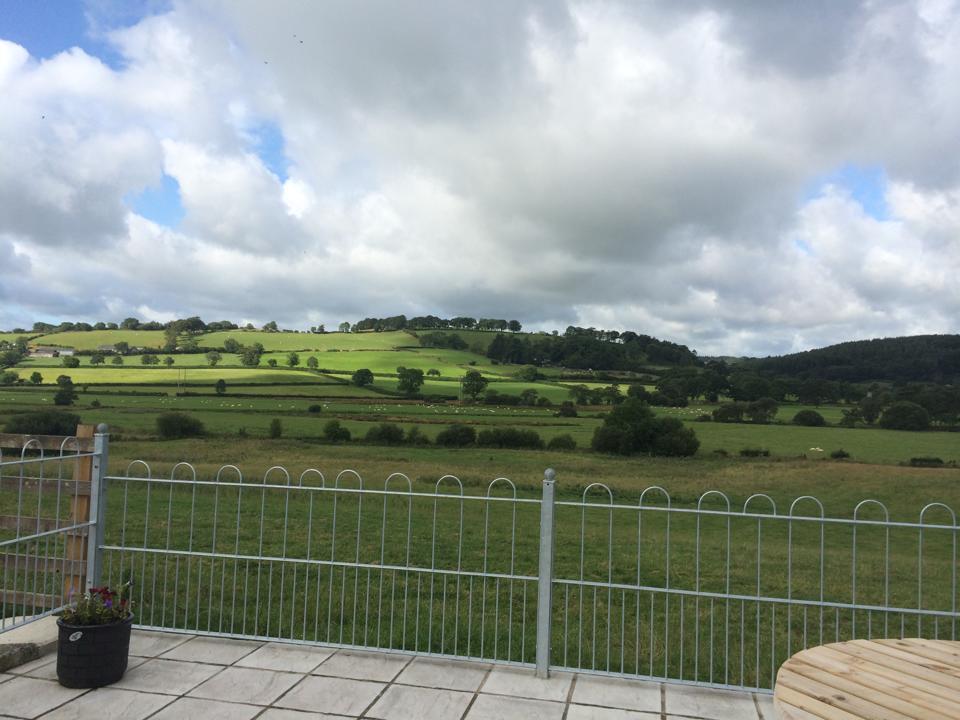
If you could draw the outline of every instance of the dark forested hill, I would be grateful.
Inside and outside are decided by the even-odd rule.
[[[847,342],[823,348],[782,356],[746,360],[739,366],[774,375],[856,382],[879,381],[921,381],[941,383],[960,383],[960,335],[921,335]]]

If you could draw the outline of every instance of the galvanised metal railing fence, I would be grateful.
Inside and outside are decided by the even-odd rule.
[[[106,466],[106,434],[91,438],[41,436],[25,438],[13,452],[8,451],[12,441],[20,436],[0,435],[0,611],[0,632],[34,621],[62,610],[70,601],[73,594],[84,589],[87,570],[99,557],[96,543],[88,543],[88,535],[97,535],[102,476]],[[8,447],[7,456],[3,452],[3,445]]]
[[[181,462],[164,477],[155,477],[147,462],[135,461],[120,474],[106,476],[106,513],[96,532],[90,582],[115,584],[133,578],[138,626],[214,635],[382,649],[525,665],[542,674],[559,669],[761,690],[772,689],[778,666],[791,654],[812,645],[855,638],[917,636],[956,639],[958,630],[957,545],[959,529],[953,509],[937,502],[923,507],[915,521],[891,520],[887,508],[872,499],[859,503],[849,518],[828,517],[819,500],[805,495],[780,508],[769,495],[753,495],[736,507],[725,494],[710,490],[696,498],[673,498],[660,486],[617,496],[603,483],[563,491],[549,470],[540,487],[499,478],[481,485],[448,475],[431,482],[397,473],[374,483],[350,469],[328,478],[316,469],[293,475],[279,465],[252,480],[231,464],[207,473]]]

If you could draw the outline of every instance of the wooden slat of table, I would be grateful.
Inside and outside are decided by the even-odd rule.
[[[906,639],[877,641],[858,640],[804,650],[790,658],[779,670],[775,694],[775,705],[783,718],[796,719],[848,720],[854,718],[877,720],[960,720],[960,643]]]
[[[889,668],[897,672],[922,678],[934,683],[944,685],[949,688],[956,688],[956,681],[950,676],[920,664],[902,659],[876,649],[869,645],[859,646],[848,642],[825,646],[834,650],[857,658],[861,658],[867,663]]]
[[[795,657],[789,668],[796,673],[831,686],[850,695],[859,697],[912,717],[934,720],[941,718],[960,720],[960,705],[936,696],[927,696],[923,691],[901,682],[873,675],[861,669],[854,669],[841,662],[832,661],[818,654],[815,659],[816,665],[801,661]]]
[[[899,649],[928,659],[938,663],[942,663],[960,669],[960,652],[956,648],[952,649],[941,647],[933,643],[921,643],[915,640],[876,640],[882,645]]]
[[[833,685],[804,677],[785,665],[778,671],[777,682],[777,688],[783,685],[825,704],[852,714],[859,718],[869,718],[873,720],[917,720],[916,717],[895,711],[860,697],[846,693]],[[803,704],[801,708],[808,709]]]
[[[863,720],[862,716],[858,716],[812,697],[805,693],[804,693],[785,686],[776,688],[776,706],[784,720],[808,720],[812,718],[816,720]]]
[[[960,709],[960,688],[952,688],[929,680],[914,674],[908,674],[899,669],[892,668],[858,657],[846,655],[827,645],[818,649],[817,660],[823,668],[847,667],[868,678],[903,684],[922,692],[940,698]]]
[[[948,661],[937,660],[918,654],[914,648],[910,650],[886,644],[881,641],[872,641],[858,640],[851,643],[863,645],[870,643],[869,647],[879,652],[887,654],[909,663],[914,663],[922,667],[960,679],[960,665],[955,665]]]

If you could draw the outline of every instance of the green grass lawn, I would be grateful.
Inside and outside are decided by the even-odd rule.
[[[0,332],[0,342],[8,342],[12,343],[21,338],[29,339],[35,335],[34,333],[26,333],[26,334],[7,332]]]
[[[486,375],[497,375],[495,367],[485,358],[471,352],[428,348],[413,348],[401,350],[359,350],[311,353],[299,353],[300,366],[305,367],[310,357],[317,358],[319,368],[340,372],[351,372],[363,368],[369,369],[376,374],[395,374],[397,367],[401,366],[426,372],[431,369],[439,370],[442,376],[449,378],[460,378],[469,370],[473,369],[481,371]],[[286,366],[289,352],[266,353],[261,360],[261,364],[265,364],[271,359],[275,359],[279,365]]]
[[[174,550],[173,557],[109,551],[106,562],[115,579],[132,570],[143,588],[142,623],[168,627],[231,632],[531,661],[534,588],[523,581],[499,582],[421,574],[418,582],[402,571],[378,571],[376,566],[407,562],[406,500],[367,496],[360,506],[356,496],[272,491],[156,486],[148,513],[143,485],[113,482],[109,542],[118,543],[122,526],[128,545]],[[247,482],[257,482],[268,467],[281,462],[296,480],[308,466],[322,470],[329,486],[342,468],[356,468],[368,488],[379,489],[390,472],[406,472],[417,492],[432,493],[437,477],[456,473],[468,495],[482,495],[493,476],[514,479],[521,497],[538,498],[544,466],[557,467],[559,501],[579,500],[586,485],[601,481],[613,488],[618,503],[635,507],[641,490],[655,483],[668,489],[675,508],[691,508],[708,488],[725,492],[737,511],[753,492],[769,493],[782,516],[796,496],[809,493],[822,499],[829,517],[849,517],[856,502],[868,495],[886,503],[894,520],[915,520],[922,504],[938,498],[957,507],[960,497],[959,472],[803,460],[742,462],[734,459],[628,459],[561,453],[315,445],[292,441],[215,440],[162,443],[116,442],[111,447],[111,471],[120,474],[132,458],[149,460],[155,477],[166,478],[177,460],[195,459],[199,478],[212,478],[220,462],[239,464]],[[706,680],[711,670],[721,674],[723,639],[732,640],[731,681],[770,686],[769,666],[787,657],[786,607],[777,607],[777,621],[750,603],[674,603],[668,618],[659,595],[556,585],[554,593],[554,663],[605,670],[608,631],[615,669],[644,674],[649,651],[660,674]],[[664,514],[645,511],[642,540],[638,540],[636,509],[604,510],[604,495],[596,494],[591,509],[558,506],[555,577],[635,584],[639,567],[641,585],[719,591],[725,589],[726,525],[721,519],[678,514],[671,518],[668,573]],[[418,567],[537,574],[538,506],[506,505],[465,502],[461,531],[458,501],[447,496],[436,507],[430,496],[411,500],[410,565]],[[730,592],[752,595],[757,585],[756,520],[742,515],[732,520]],[[916,602],[917,548],[915,531],[894,530],[891,545],[891,604],[911,608]],[[851,534],[847,526],[826,526],[825,598],[850,602]],[[762,594],[787,597],[787,523],[768,520],[763,522]],[[791,595],[798,600],[818,597],[817,527],[794,525]],[[883,532],[865,529],[858,539],[858,602],[882,602]],[[851,614],[830,612],[821,621],[815,609],[796,607],[790,639],[794,646],[854,635]],[[950,535],[929,530],[925,538],[925,608],[949,607],[949,586],[934,579],[950,570]],[[317,568],[295,563],[205,560],[176,555],[178,549],[369,563],[371,570]],[[882,613],[862,614],[857,636],[865,635],[868,620],[881,635]],[[699,617],[702,633],[696,670],[694,626]],[[762,638],[760,672],[753,666],[753,647]],[[668,621],[674,641],[669,650],[661,641]],[[701,552],[699,581],[695,572],[698,534]],[[713,496],[705,506],[714,510],[726,507]],[[759,638],[755,633],[754,612],[762,615]],[[741,648],[747,661],[741,677],[738,660]],[[275,471],[271,481],[283,485],[283,476]],[[181,532],[168,534],[168,518]],[[333,531],[333,497],[339,518]],[[449,481],[442,492],[457,492]],[[687,627],[681,637],[679,614]]]
[[[325,351],[330,349],[349,350],[391,350],[398,347],[419,345],[415,337],[404,331],[387,332],[341,333],[316,334],[303,332],[299,333],[275,333],[256,331],[230,330],[197,335],[196,340],[201,346],[222,347],[227,338],[233,338],[242,345],[249,346],[258,342],[268,351]]]
[[[99,330],[85,332],[81,331],[75,331],[45,334],[32,339],[30,345],[46,345],[73,348],[79,350],[94,350],[103,345],[112,345],[118,342],[126,342],[132,347],[161,348],[165,342],[165,333],[160,330]]]

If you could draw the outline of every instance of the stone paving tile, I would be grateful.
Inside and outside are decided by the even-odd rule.
[[[189,696],[218,700],[264,705],[269,705],[300,680],[301,676],[297,674],[280,672],[262,669],[231,667],[214,676],[190,692]]]
[[[56,658],[56,652],[45,656],[37,660],[14,669],[15,673],[31,677],[57,681]],[[130,656],[128,659],[128,671],[133,668],[147,661],[147,658]]]
[[[31,675],[42,667],[56,662],[56,653],[48,653],[34,660],[10,669],[8,672],[18,675]]]
[[[662,717],[659,712],[654,713],[590,706],[571,704],[567,713],[566,720],[658,720]]]
[[[355,679],[369,680],[385,682],[392,681],[411,660],[410,656],[386,653],[345,651],[339,651],[314,670],[313,674]]]
[[[87,692],[82,689],[67,689],[54,682],[28,677],[16,677],[0,685],[0,707],[5,713],[15,717],[34,718]]]
[[[712,720],[760,720],[751,694],[744,692],[738,692],[688,686],[666,684],[665,706],[667,715],[683,715]]]
[[[186,642],[196,636],[185,634],[167,633],[137,630],[131,634],[130,651],[131,655],[147,657],[154,657],[166,652],[176,646]]]
[[[111,687],[104,687],[87,693],[43,716],[45,720],[87,720],[98,717],[109,718],[128,718],[132,720],[142,720],[174,700],[171,696],[118,689]]]
[[[273,708],[268,708],[262,715],[258,716],[258,720],[313,720],[317,718],[328,718],[332,720],[345,720],[349,718],[356,718],[359,716],[330,715],[322,713],[308,712],[287,709]]]
[[[112,686],[119,688],[178,695],[182,695],[223,669],[222,666],[158,659],[152,659],[126,672],[121,680]]]
[[[532,669],[505,667],[495,667],[490,673],[481,691],[485,693],[508,695],[519,697],[562,702],[566,700],[573,677],[571,673],[551,673],[550,677],[545,680],[537,678]]]
[[[163,653],[161,658],[214,664],[231,665],[258,648],[264,643],[252,641],[207,637],[196,637]]]
[[[303,645],[276,643],[268,643],[252,653],[237,661],[235,666],[308,673],[315,669],[318,665],[332,655],[332,651]]]
[[[565,707],[564,703],[539,700],[524,699],[506,696],[488,695],[480,694],[466,716],[466,720],[513,720],[518,717],[527,720],[562,720]]]
[[[150,720],[188,720],[192,719],[215,720],[250,720],[262,711],[262,707],[187,697],[183,697],[170,704],[157,714],[152,716]]]
[[[661,693],[660,684],[655,682],[640,681],[585,675],[578,675],[571,702],[583,704],[596,705],[629,710],[659,712],[661,708]]]
[[[774,708],[773,697],[772,695],[764,694],[757,694],[755,697],[761,716],[765,720],[777,720],[778,717]]]
[[[472,693],[447,690],[394,685],[389,688],[365,716],[382,720],[444,720],[461,717],[472,699]]]
[[[359,716],[378,697],[385,687],[383,683],[313,675],[306,677],[285,695],[273,704],[279,707],[351,716]]]
[[[454,661],[423,657],[418,657],[413,660],[401,673],[396,679],[396,683],[410,685],[476,692],[492,665],[462,661]]]

